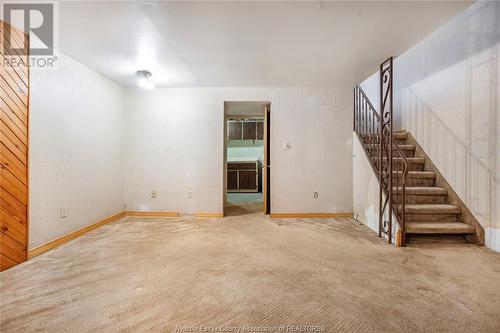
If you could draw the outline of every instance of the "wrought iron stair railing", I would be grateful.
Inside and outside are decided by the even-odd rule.
[[[380,115],[376,110],[363,90],[358,84],[354,89],[354,129],[363,148],[379,181],[379,237],[386,235],[388,242],[392,243],[393,220],[393,213],[396,218],[399,228],[399,233],[396,238],[397,245],[404,246],[406,242],[405,231],[406,182],[408,171],[408,161],[399,146],[393,140],[393,61],[392,56],[380,65]]]

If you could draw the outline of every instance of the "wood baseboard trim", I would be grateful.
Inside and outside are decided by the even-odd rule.
[[[126,211],[125,214],[126,216],[147,217],[179,217],[179,213],[178,212],[158,211]]]
[[[220,212],[196,212],[195,215],[196,218],[222,218],[224,217],[224,213]]]
[[[125,216],[125,212],[123,211],[118,213],[78,230],[56,239],[50,242],[40,246],[28,251],[28,259],[33,258],[50,250],[61,245],[82,235],[102,226]]]
[[[354,215],[353,212],[335,212],[331,213],[271,213],[271,218],[353,218]]]

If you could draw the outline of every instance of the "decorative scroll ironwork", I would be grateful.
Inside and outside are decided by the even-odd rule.
[[[381,118],[380,135],[380,148],[379,152],[380,160],[385,160],[389,162],[380,164],[378,173],[380,186],[379,193],[379,238],[383,234],[387,235],[389,243],[392,238],[392,214],[386,212],[392,212],[393,205],[392,198],[392,171],[393,163],[392,159],[393,153],[392,154],[393,131],[392,124],[393,116],[392,112],[393,106],[392,79],[393,79],[392,62],[392,58],[390,58],[380,65],[380,114]],[[386,194],[384,199],[383,193]]]
[[[366,153],[370,158],[371,165],[378,178],[380,187],[379,194],[379,237],[387,237],[388,243],[392,242],[393,222],[393,213],[396,218],[401,236],[399,244],[405,246],[405,217],[406,181],[408,170],[408,163],[401,149],[393,140],[393,58],[391,57],[381,64],[380,69],[380,115],[375,109],[362,89],[359,85],[354,88],[354,129]]]

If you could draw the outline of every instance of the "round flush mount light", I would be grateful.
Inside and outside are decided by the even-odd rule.
[[[154,88],[154,84],[150,79],[152,75],[153,74],[149,71],[145,70],[140,70],[136,72],[136,74],[139,79],[139,86],[146,89],[152,89]]]

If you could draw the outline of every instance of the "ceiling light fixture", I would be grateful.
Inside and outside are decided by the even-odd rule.
[[[149,71],[145,70],[140,70],[136,72],[136,74],[139,78],[139,86],[146,89],[153,89],[155,86],[153,82],[150,79],[152,75],[153,74]]]

